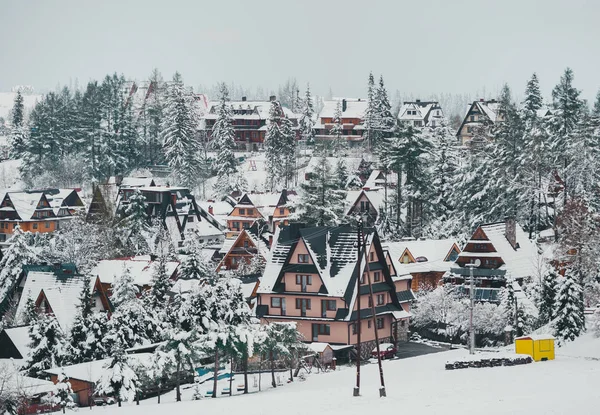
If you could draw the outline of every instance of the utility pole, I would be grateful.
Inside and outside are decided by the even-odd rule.
[[[371,310],[373,325],[377,354],[380,377],[380,382],[381,386],[379,390],[380,394],[380,397],[386,397],[386,392],[381,358],[377,322],[376,312],[374,300],[373,295],[373,290],[370,275],[369,258],[367,252],[367,245],[366,240],[363,239],[364,254],[365,258],[365,262],[367,274],[367,281],[369,288],[370,301],[371,305]]]
[[[470,280],[470,309],[469,332],[470,341],[469,344],[469,350],[471,355],[475,354],[474,353],[475,345],[475,335],[473,325],[474,300],[474,294],[475,288],[473,272],[473,268],[479,267],[481,263],[480,259],[476,259],[473,263],[465,264],[465,266],[469,268]]]
[[[360,312],[361,308],[360,293],[361,267],[361,242],[362,238],[361,234],[362,228],[362,219],[358,217],[357,230],[357,244],[358,248],[357,263],[357,281],[356,285],[357,295],[357,317],[356,328],[357,332],[356,359],[356,385],[353,392],[354,397],[360,396],[360,375],[361,353],[361,349],[360,345],[361,341],[361,319]]]

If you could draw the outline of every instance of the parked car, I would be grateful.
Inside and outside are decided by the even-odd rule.
[[[100,406],[111,405],[115,403],[115,399],[113,397],[101,396],[94,396],[93,399],[94,406]]]
[[[381,359],[387,359],[395,357],[397,352],[397,349],[395,345],[390,343],[382,343],[379,345],[380,355]],[[376,358],[377,356],[377,348],[374,348],[371,354],[372,357]]]

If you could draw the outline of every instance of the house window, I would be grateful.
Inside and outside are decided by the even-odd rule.
[[[467,133],[473,133],[473,128],[471,127],[467,127]]]
[[[279,211],[280,215],[284,215],[285,214],[285,210],[284,208],[280,208]]]
[[[364,284],[365,282],[365,275],[367,274],[363,273],[360,280],[360,284]]]
[[[239,214],[241,215],[245,215],[246,214],[245,209],[246,208],[240,208],[239,210]]]
[[[414,121],[414,126],[417,127],[421,127],[422,125],[422,121],[418,120],[420,121]]]
[[[33,229],[38,229],[38,224],[37,223],[33,223]]]
[[[379,282],[381,279],[381,273],[379,271],[375,271],[377,272],[374,272],[374,282]]]
[[[355,335],[357,334],[357,325],[356,323],[352,323],[351,325],[352,329],[352,334]]]
[[[370,318],[367,322],[367,323],[369,330],[372,326],[372,321]]]
[[[369,308],[373,306],[372,298],[370,294],[368,297],[368,306]]]
[[[233,229],[238,230],[239,230],[240,226],[239,222],[233,222],[232,225]]]
[[[473,115],[470,116],[470,121],[473,122],[475,121],[475,116]]]
[[[361,212],[364,212],[369,211],[370,207],[370,205],[368,201],[361,201],[360,204]]]
[[[250,223],[248,222],[244,222],[242,223],[243,229],[249,229],[250,227]]]
[[[322,310],[322,317],[326,317],[327,315],[327,311],[336,311],[336,301],[334,300],[321,300]]]
[[[279,297],[271,297],[271,307],[274,308],[281,308],[281,298]]]
[[[308,299],[297,298],[296,301],[296,309],[301,310],[301,316],[304,317],[306,316],[306,310],[310,310],[311,308],[311,301],[312,300]]]
[[[372,262],[374,261],[374,253],[372,252],[371,251],[369,261]]]
[[[301,285],[301,292],[307,292],[307,287],[308,285],[312,285],[312,276],[310,275],[296,275],[296,283],[297,285]]]
[[[385,304],[385,294],[378,294],[377,297],[377,305],[380,306]]]
[[[188,222],[194,222],[194,218],[193,216],[189,216],[188,218]]]
[[[384,318],[382,317],[378,318],[377,317],[376,323],[378,331],[379,330],[384,328]]]
[[[318,334],[321,335],[330,335],[330,325],[328,324],[317,324],[318,328]]]
[[[45,228],[48,229],[50,228],[50,222],[45,222]]]
[[[244,240],[243,243],[243,245],[245,249],[249,248],[249,242],[248,240]]]
[[[309,255],[307,254],[298,254],[298,263],[309,263]]]
[[[254,214],[253,209],[247,209],[249,217],[250,216],[252,216]]]

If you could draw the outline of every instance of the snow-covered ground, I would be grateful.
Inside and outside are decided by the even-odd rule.
[[[222,397],[190,402],[192,389],[184,390],[184,402],[174,403],[174,393],[164,396],[162,405],[156,405],[156,398],[143,401],[139,407],[129,404],[120,409],[115,406],[94,409],[107,414],[139,414],[148,415],[171,413],[182,415],[203,413],[208,414],[242,413],[246,415],[271,414],[319,414],[344,415],[369,413],[376,409],[378,413],[449,414],[597,414],[600,398],[600,362],[589,358],[600,357],[600,340],[587,333],[575,342],[557,350],[557,360],[518,366],[444,371],[444,362],[467,355],[467,350],[455,350],[406,359],[383,362],[388,398],[378,398],[379,383],[377,364],[364,365],[361,372],[362,385],[360,398],[353,398],[352,393],[355,380],[355,368],[344,367],[336,372],[309,375],[306,381],[287,384],[274,390],[270,388],[268,376],[263,377],[263,391],[245,396]],[[241,379],[234,380],[234,388]]]

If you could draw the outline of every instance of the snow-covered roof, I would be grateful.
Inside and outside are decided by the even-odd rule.
[[[518,246],[515,250],[506,236],[506,222],[495,223],[484,225],[480,227],[493,245],[496,251],[493,256],[502,258],[503,264],[500,269],[506,270],[506,278],[522,278],[535,275],[538,270],[538,255],[535,243],[529,239],[527,234],[517,222],[515,226],[516,241]],[[463,251],[458,257],[468,257],[473,255]]]
[[[314,342],[306,344],[307,347],[316,353],[323,353],[328,347],[330,348],[332,347],[328,344],[330,343],[318,342]]]
[[[249,119],[266,120],[268,119],[272,101],[247,101],[231,101],[228,103],[233,110],[233,118],[238,119]],[[219,101],[216,101],[208,103],[208,110],[204,117],[207,119],[216,119],[217,115],[216,108],[220,103]],[[285,115],[289,118],[296,118],[297,116],[289,108],[282,107]]]
[[[453,246],[458,243],[453,239],[442,239],[440,240],[420,240],[389,242],[383,245],[383,249],[388,250],[390,257],[399,277],[412,273],[438,271],[442,272],[449,271],[454,262],[445,260]],[[414,258],[422,257],[427,258],[427,262],[418,262],[406,264],[400,262],[401,256],[407,249]]]
[[[134,284],[141,286],[151,284],[153,274],[157,266],[157,262],[152,260],[149,256],[134,256],[136,257],[108,260],[102,260],[90,271],[90,275],[99,277],[102,283],[106,283],[113,284],[115,279],[123,273],[124,267],[128,269],[133,278]],[[180,263],[172,260],[166,263],[166,271],[168,275],[174,274]]]
[[[192,223],[188,217],[185,227],[185,232],[196,232],[199,237],[210,239],[223,237],[223,232],[203,217],[199,221],[195,216]],[[180,222],[182,222],[184,218],[184,215],[180,215]]]
[[[439,110],[441,114],[441,109],[438,102],[432,101],[416,101],[412,102],[404,102],[400,109],[398,113],[398,119],[405,121],[420,120],[426,122],[432,110]]]
[[[340,108],[342,111],[342,118],[355,118],[362,119],[369,103],[365,100],[349,98],[334,98],[336,99],[323,101],[323,108],[319,114],[319,118],[333,118],[338,103],[340,103]],[[346,109],[343,108],[343,101],[346,101]]]
[[[197,201],[197,205],[209,214],[210,207],[212,207],[212,216],[222,225],[226,228],[227,222],[227,217],[233,208],[231,204],[225,201]]]
[[[20,326],[18,327],[8,328],[4,329],[4,331],[18,351],[21,355],[23,359],[27,359],[30,349],[29,345],[30,341],[28,330],[30,326]]]
[[[0,359],[0,372],[2,375],[2,385],[1,383],[2,392],[7,395],[11,392],[29,397],[47,393],[55,390],[55,385],[51,381],[24,376],[19,372],[21,367],[19,362],[13,359]]]
[[[285,199],[288,200],[279,205],[283,197],[282,192],[247,193],[241,197],[247,196],[250,200],[255,208],[257,208],[263,217],[267,219],[274,214],[275,209],[279,206],[285,206],[294,201],[298,197],[296,191],[286,191]],[[235,207],[248,207],[248,205],[239,204]]]
[[[61,328],[68,329],[71,325],[75,317],[80,294],[84,286],[86,280],[84,276],[75,274],[68,276],[58,276],[52,272],[30,271],[27,275],[21,297],[17,309],[16,316],[19,321],[25,315],[27,299],[31,298],[35,302],[38,298],[42,289],[49,305]],[[93,285],[91,285],[89,290],[93,290]]]
[[[18,191],[14,192],[9,192],[7,193],[13,205],[14,209],[17,213],[21,219],[25,221],[31,219],[43,195],[43,192],[27,192]]]
[[[154,179],[150,177],[124,177],[122,180],[120,185],[124,187],[150,187],[154,183]]]
[[[368,200],[371,205],[379,215],[380,211],[384,209],[385,203],[385,191],[382,189],[370,189],[368,190],[352,191],[348,191],[346,200],[347,204],[345,211],[346,211],[346,214],[350,214],[350,211],[362,196],[363,194]],[[391,197],[391,195],[388,190],[388,197]]]
[[[100,379],[105,369],[105,367],[109,365],[113,358],[107,358],[99,360],[72,365],[52,368],[44,371],[47,373],[53,375],[59,375],[63,373],[69,378],[91,383],[97,383]],[[149,362],[153,355],[152,353],[137,353],[127,355],[129,359],[138,363],[143,364]]]
[[[386,179],[383,172],[377,169],[373,169],[365,183],[364,188],[370,188],[384,187],[386,184]],[[397,182],[397,174],[390,171],[387,175],[387,187],[393,187]]]

